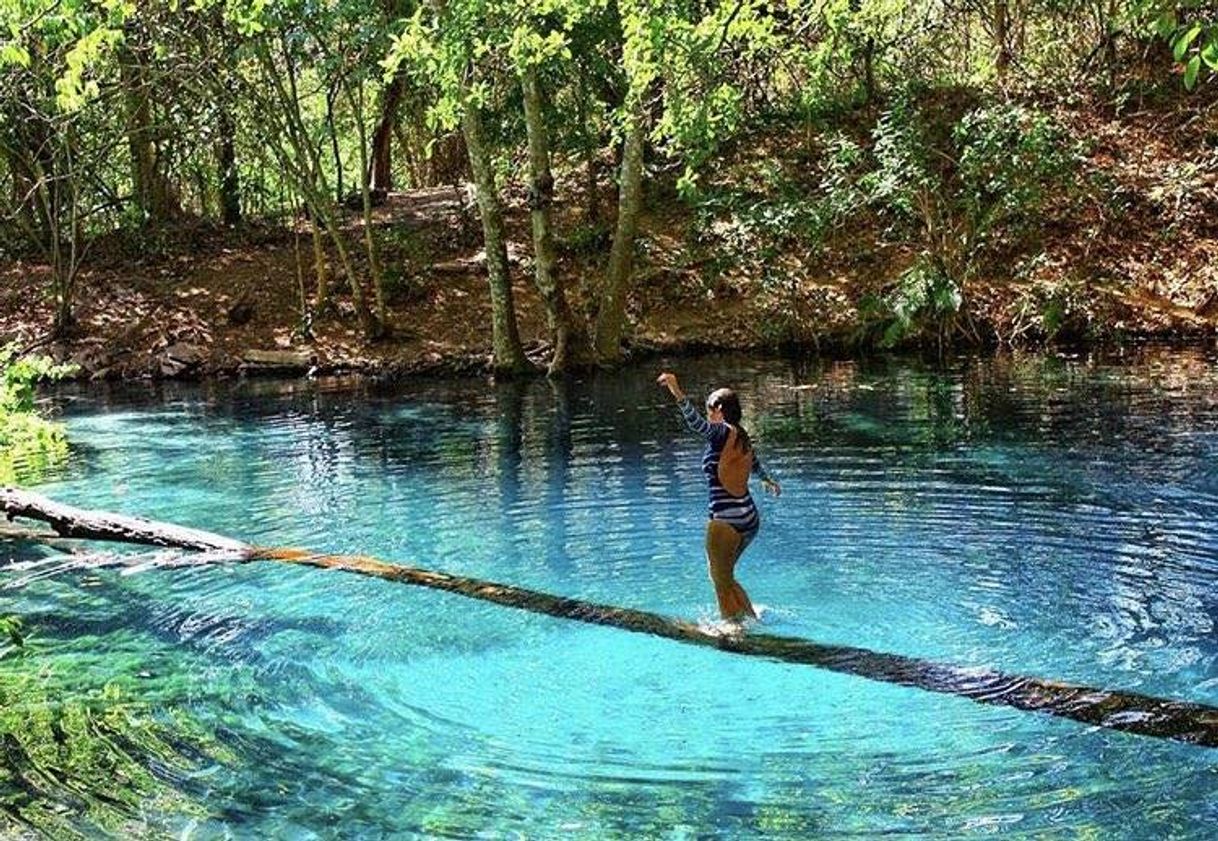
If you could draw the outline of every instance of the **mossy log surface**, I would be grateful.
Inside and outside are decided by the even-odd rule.
[[[360,556],[321,554],[302,549],[260,547],[202,531],[133,517],[76,509],[28,492],[0,488],[0,507],[11,519],[16,516],[45,521],[62,537],[110,540],[227,553],[242,561],[273,561],[344,572],[443,591],[535,613],[642,633],[731,653],[808,665],[873,680],[968,698],[975,702],[1048,714],[1096,726],[1218,748],[1218,707],[1121,691],[1097,688],[984,669],[969,668],[849,646],[818,643],[805,639],[750,632],[730,633],[640,610],[602,604]]]

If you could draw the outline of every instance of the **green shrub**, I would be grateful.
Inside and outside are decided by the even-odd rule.
[[[47,468],[63,460],[67,454],[67,441],[61,425],[49,421],[37,413],[34,398],[36,383],[44,379],[56,379],[74,372],[74,366],[58,365],[43,357],[17,358],[15,347],[0,348],[0,484],[14,484],[34,477]]]
[[[865,308],[873,320],[867,331],[878,335],[882,345],[891,345],[929,329],[942,341],[946,333],[968,324],[966,286],[988,263],[1024,250],[1039,237],[1048,198],[1057,191],[1070,191],[1075,152],[1064,131],[1050,116],[1013,104],[982,105],[966,112],[959,120],[946,125],[927,114],[906,96],[880,117],[873,134],[874,168],[855,181],[845,180],[836,189],[848,192],[860,191],[888,223],[884,234],[895,241],[916,246],[919,255],[886,295],[870,300]]]

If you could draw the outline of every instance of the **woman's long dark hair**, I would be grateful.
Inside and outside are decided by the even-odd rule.
[[[737,429],[737,443],[741,451],[746,452],[752,448],[751,440],[747,432],[741,424],[742,410],[739,398],[734,391],[729,388],[720,388],[712,393],[708,398],[707,403],[708,408],[717,408],[722,411],[725,421]]]

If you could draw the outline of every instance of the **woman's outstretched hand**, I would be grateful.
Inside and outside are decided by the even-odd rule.
[[[679,385],[676,375],[669,372],[662,372],[657,379],[657,384],[668,389],[674,398],[680,400],[684,398],[685,394]]]

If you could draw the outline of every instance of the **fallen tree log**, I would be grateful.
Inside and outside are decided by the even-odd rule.
[[[58,503],[42,495],[11,488],[0,488],[0,508],[11,522],[16,516],[48,523],[60,537],[112,541],[196,550],[229,551],[239,554],[249,551],[252,547],[248,544],[208,532],[142,518],[83,509]]]
[[[109,540],[206,551],[246,562],[266,560],[347,572],[384,580],[440,590],[535,613],[623,629],[738,654],[807,665],[887,683],[963,697],[981,703],[1047,714],[1105,728],[1218,748],[1218,707],[1115,690],[1109,690],[983,669],[972,669],[896,654],[761,633],[726,634],[689,622],[638,610],[602,604],[360,556],[321,554],[301,549],[260,547],[211,533],[133,517],[79,509],[54,502],[39,495],[12,489],[0,489],[0,509],[11,519],[20,517],[46,521],[61,537]]]

